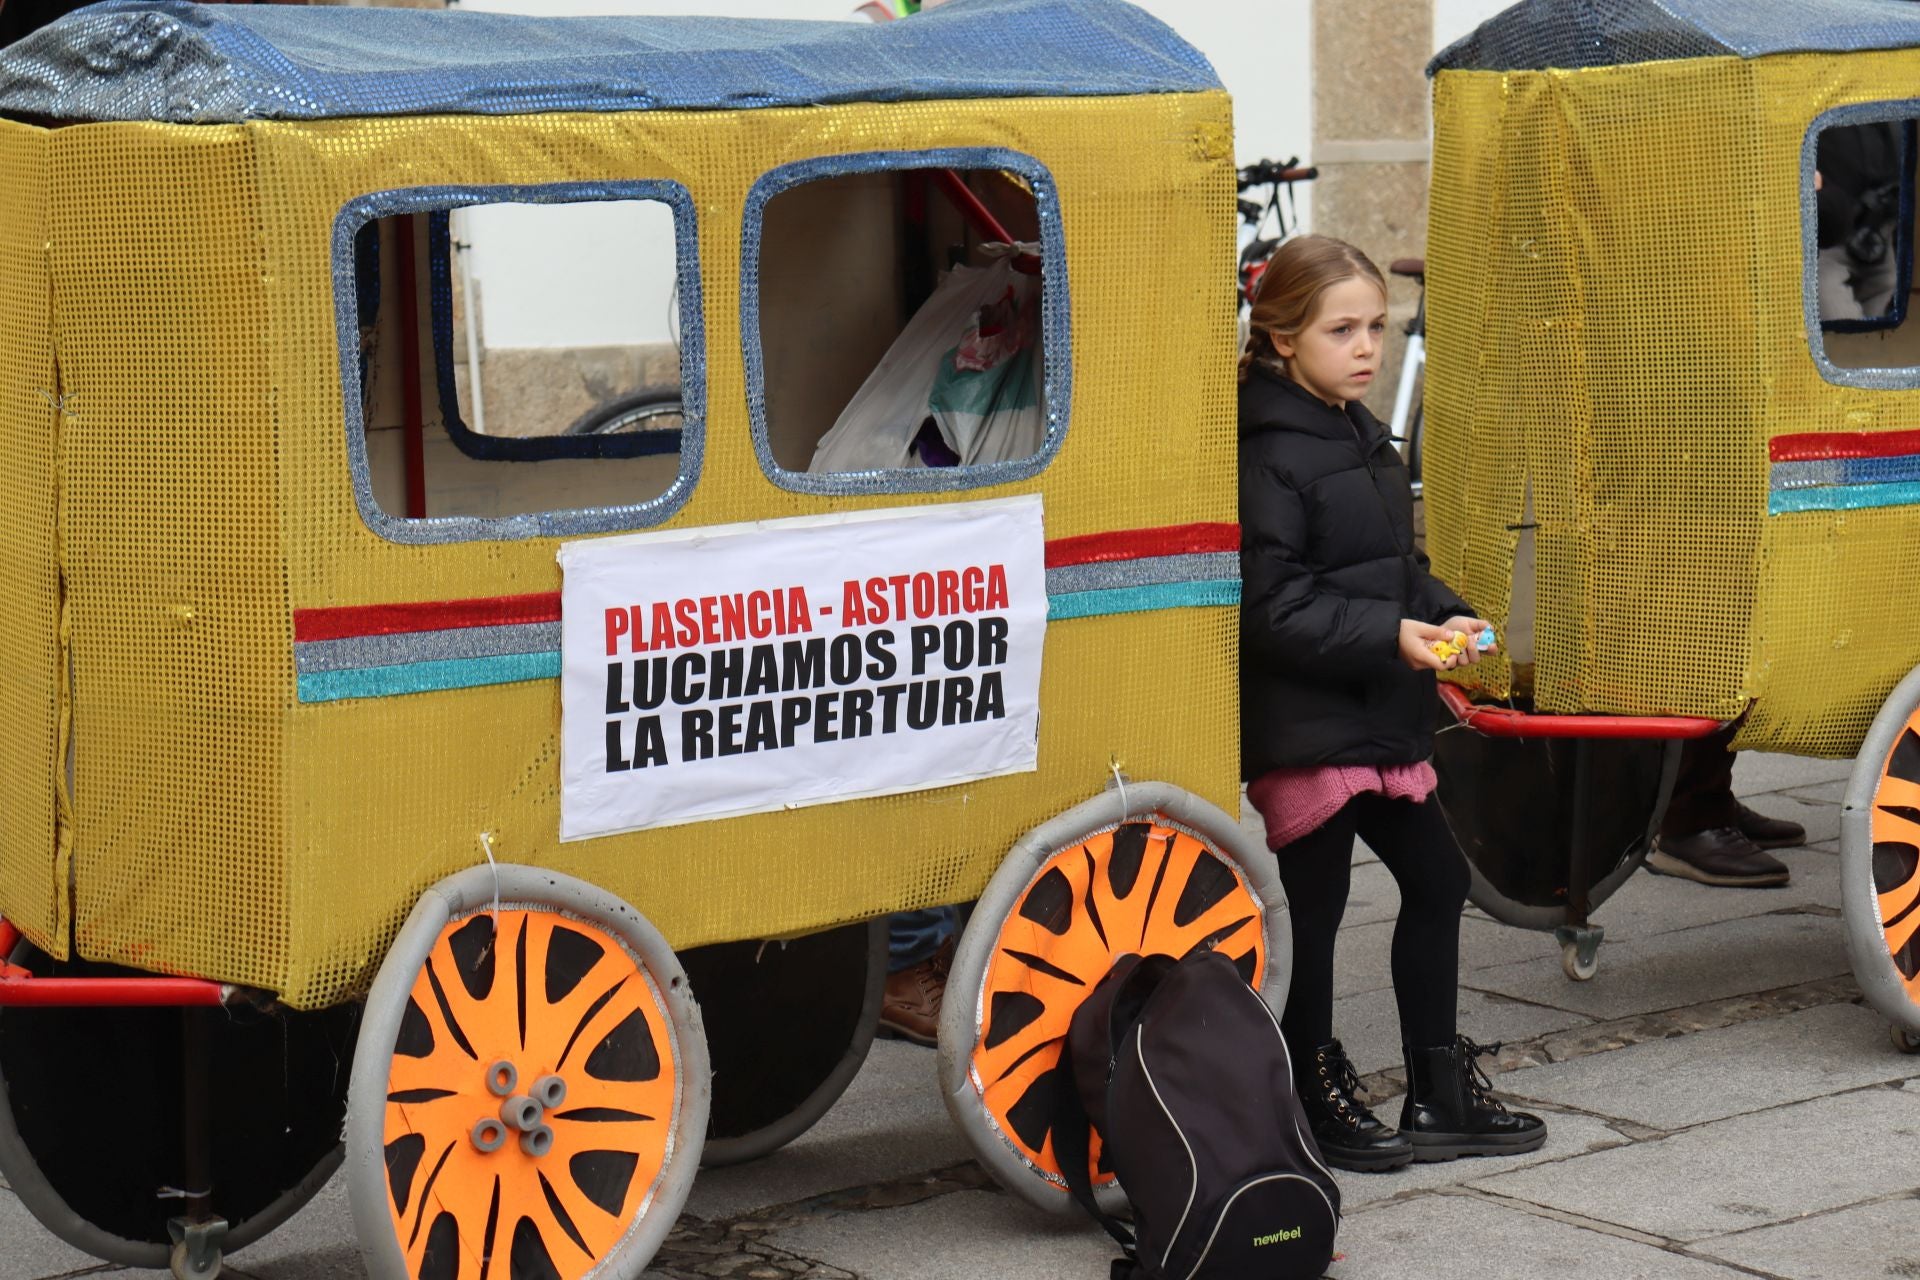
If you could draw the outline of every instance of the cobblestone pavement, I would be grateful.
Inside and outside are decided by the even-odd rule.
[[[1504,1041],[1490,1067],[1506,1095],[1549,1118],[1550,1142],[1532,1156],[1421,1166],[1385,1175],[1342,1175],[1346,1213],[1333,1278],[1781,1277],[1796,1280],[1920,1280],[1920,1057],[1899,1054],[1850,979],[1839,912],[1838,807],[1847,765],[1746,755],[1736,776],[1753,807],[1807,824],[1810,847],[1786,852],[1794,883],[1776,891],[1719,890],[1638,874],[1595,914],[1608,930],[1596,978],[1576,985],[1563,978],[1552,938],[1500,926],[1472,908],[1463,921],[1462,1028],[1477,1039]],[[901,1280],[1104,1277],[1111,1250],[1100,1232],[1069,1217],[1051,1217],[998,1190],[970,1157],[938,1099],[931,1052],[883,1041],[841,1104],[813,1131],[762,1162],[702,1172],[681,1222],[655,1258],[647,1280],[814,1277]],[[1339,961],[1336,1026],[1389,1120],[1402,1084],[1386,955],[1397,902],[1389,875],[1360,849]],[[338,1181],[279,1232],[228,1260],[228,1274],[260,1280],[355,1280],[363,1274]],[[111,1271],[56,1241],[0,1190],[0,1280],[41,1280]]]

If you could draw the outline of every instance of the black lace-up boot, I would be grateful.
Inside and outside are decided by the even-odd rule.
[[[1452,1045],[1404,1049],[1409,1086],[1401,1116],[1401,1130],[1412,1143],[1413,1159],[1420,1162],[1448,1161],[1461,1156],[1520,1154],[1538,1149],[1545,1142],[1546,1125],[1538,1116],[1510,1111],[1493,1096],[1490,1081],[1477,1062],[1479,1056],[1498,1052],[1499,1044],[1483,1047],[1460,1035]]]
[[[1381,1122],[1359,1101],[1360,1083],[1339,1041],[1335,1040],[1314,1049],[1297,1072],[1298,1091],[1311,1131],[1327,1162],[1337,1168],[1362,1172],[1381,1172],[1406,1165],[1415,1153],[1407,1138]]]

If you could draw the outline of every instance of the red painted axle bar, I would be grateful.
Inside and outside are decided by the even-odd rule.
[[[1711,735],[1723,727],[1720,721],[1695,717],[1535,714],[1498,706],[1472,703],[1463,689],[1444,682],[1439,686],[1442,700],[1459,723],[1487,736],[1517,738],[1651,739],[1696,739]]]
[[[171,977],[123,977],[55,978],[35,977],[26,969],[0,960],[0,1007],[143,1007],[222,1006],[228,989],[224,984],[202,979]],[[0,959],[10,954],[21,938],[16,927],[0,919]]]

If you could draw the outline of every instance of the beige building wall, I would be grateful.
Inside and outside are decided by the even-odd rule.
[[[1424,256],[1430,148],[1430,101],[1424,66],[1433,54],[1433,0],[1313,0],[1314,139],[1312,157],[1321,174],[1314,193],[1313,230],[1355,243],[1386,271],[1392,259]],[[1384,371],[1367,405],[1384,420],[1391,414],[1405,343],[1404,326],[1414,313],[1419,293],[1414,282],[1389,275],[1389,332]]]

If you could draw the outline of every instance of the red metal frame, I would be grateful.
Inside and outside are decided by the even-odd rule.
[[[231,989],[227,985],[203,979],[168,977],[45,978],[33,976],[29,970],[0,960],[0,1007],[142,1007],[223,1006]],[[0,958],[10,954],[21,939],[18,929],[0,918]]]
[[[1016,244],[1014,237],[957,174],[951,169],[932,170],[932,177],[966,222],[986,241]],[[1015,268],[1029,274],[1038,272],[1041,260],[1034,255],[1022,254],[1013,259]]]
[[[1443,701],[1459,723],[1487,736],[1517,738],[1649,739],[1697,739],[1711,735],[1724,727],[1720,721],[1695,717],[1534,714],[1505,707],[1471,702],[1466,692],[1453,684],[1442,683],[1439,690]]]
[[[426,484],[424,454],[424,409],[421,385],[422,366],[419,347],[416,256],[414,238],[415,219],[410,214],[396,217],[399,298],[404,412],[403,441],[406,517],[412,520],[426,517]]]

